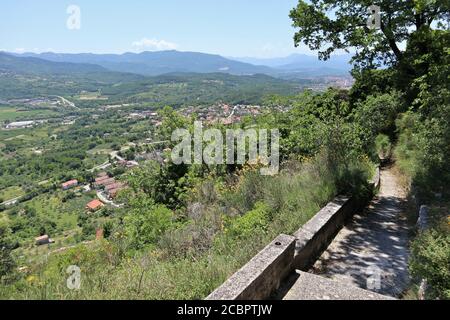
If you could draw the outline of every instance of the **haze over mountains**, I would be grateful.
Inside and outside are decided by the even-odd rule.
[[[65,62],[57,62],[33,57],[19,56],[0,52],[0,101],[4,102],[10,99],[29,98],[52,95],[66,96],[70,99],[77,98],[81,92],[102,92],[103,97],[107,97],[109,103],[126,101],[131,103],[142,102],[150,103],[154,106],[170,105],[176,107],[186,104],[212,104],[218,101],[227,101],[234,103],[259,103],[264,95],[275,94],[293,95],[311,82],[306,80],[290,81],[259,73],[248,75],[235,75],[224,72],[216,72],[200,73],[196,67],[197,72],[173,72],[150,76],[146,76],[134,73],[113,71],[97,64]],[[169,70],[178,70],[173,67]]]
[[[23,56],[18,57],[7,53],[0,52],[0,70],[18,73],[41,74],[51,73],[52,74],[81,73],[108,72],[109,70],[98,65],[85,63],[79,63],[57,62],[50,61],[33,57]]]
[[[250,57],[236,58],[229,58],[239,61],[256,65],[261,65],[284,70],[300,70],[308,68],[325,68],[341,70],[349,70],[351,66],[350,66],[349,62],[352,56],[349,54],[334,55],[328,61],[319,61],[316,55],[296,54],[292,54],[286,57],[270,58],[254,58]]]
[[[347,75],[350,68],[349,62],[351,55],[344,55],[336,56],[328,61],[320,61],[314,56],[297,54],[282,58],[270,59],[242,58],[227,58],[217,55],[193,52],[183,52],[172,50],[167,51],[115,54],[101,54],[83,53],[79,54],[43,53],[38,54],[34,53],[12,54],[18,57],[29,58],[36,58],[54,62],[83,64],[82,68],[95,65],[110,71],[133,73],[146,76],[155,76],[170,73],[226,73],[234,75],[241,75],[264,74],[278,77],[313,76],[338,75]]]

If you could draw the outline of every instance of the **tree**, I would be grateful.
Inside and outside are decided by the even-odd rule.
[[[422,233],[412,242],[411,250],[410,269],[412,275],[418,278],[427,279],[428,284],[430,285],[427,294],[430,298],[450,299],[450,270],[448,266],[450,259],[450,233],[448,227],[439,226]]]
[[[184,129],[188,128],[189,123],[188,123],[187,119],[182,116],[172,108],[167,106],[160,110],[159,114],[162,119],[162,125],[158,128],[157,132],[160,138],[166,140],[171,140],[172,134],[176,129]]]
[[[16,265],[14,260],[12,256],[12,251],[14,248],[14,246],[9,236],[10,236],[11,230],[4,224],[0,224],[0,280],[2,280],[12,273]]]
[[[398,114],[401,108],[401,95],[397,92],[393,92],[389,94],[381,94],[374,96],[370,96],[363,102],[358,104],[357,108],[355,110],[354,118],[359,125],[364,129],[364,140],[366,144],[373,140],[379,133],[383,133],[393,137],[395,130],[395,122]]]
[[[143,193],[138,193],[130,201],[130,211],[124,220],[125,231],[132,246],[139,249],[147,245],[154,244],[158,241],[160,236],[171,226],[174,217],[173,212],[164,206],[155,204],[153,200]]]
[[[162,165],[154,161],[150,161],[144,165],[131,171],[127,175],[127,179],[128,185],[132,188],[135,193],[142,192],[147,195],[157,203],[163,204],[172,209],[174,209],[182,205],[178,192],[179,188],[182,188],[189,182],[182,178],[188,173],[188,166],[184,164],[180,165],[176,165],[172,163]]]
[[[358,67],[365,68],[374,68],[382,64],[393,65],[402,60],[404,52],[401,50],[400,43],[408,41],[414,33],[420,30],[445,27],[444,23],[449,19],[450,2],[446,0],[407,0],[403,1],[381,0],[311,0],[307,2],[300,0],[296,8],[291,11],[290,17],[293,21],[293,26],[299,28],[294,37],[296,47],[302,42],[307,45],[313,50],[319,50],[319,58],[327,60],[335,50],[347,50],[355,48],[357,52],[353,60]],[[378,5],[381,10],[380,30],[368,28],[367,22],[370,17],[369,8],[373,5]]]

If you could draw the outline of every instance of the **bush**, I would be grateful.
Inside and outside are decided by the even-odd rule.
[[[261,202],[257,202],[254,209],[240,217],[231,220],[231,221],[225,230],[225,235],[234,239],[246,239],[254,233],[266,233],[270,221],[269,219],[268,206]]]
[[[386,159],[390,158],[392,150],[392,145],[388,136],[383,134],[380,134],[376,137],[375,142],[376,150],[380,158],[385,159]]]
[[[450,106],[440,106],[442,118],[433,118],[429,119],[421,117],[420,115],[412,112],[405,113],[398,121],[398,126],[401,132],[395,152],[396,157],[401,170],[410,177],[412,182],[419,190],[420,196],[425,197],[430,196],[432,192],[442,192],[450,182],[450,172],[448,164],[448,160],[450,157],[450,125],[449,121],[450,115]]]
[[[124,225],[126,234],[131,244],[135,248],[142,248],[147,245],[156,243],[161,235],[170,227],[173,222],[173,218],[174,216],[172,211],[163,205],[157,205],[150,199],[142,195],[137,195],[134,200],[134,206],[124,220]]]
[[[0,222],[0,283],[9,278],[12,274],[16,265],[12,255],[12,250],[14,249],[14,245],[10,237],[11,231],[6,224]]]
[[[450,260],[450,232],[439,228],[429,230],[419,235],[412,243],[411,249],[410,270],[413,276],[427,280],[429,287],[428,298],[450,299],[450,270],[449,266]]]

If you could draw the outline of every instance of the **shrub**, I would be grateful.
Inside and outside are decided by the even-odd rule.
[[[419,235],[412,243],[411,251],[410,268],[412,275],[418,278],[426,279],[430,287],[428,294],[430,298],[450,299],[450,270],[449,266],[450,262],[450,232],[439,229],[431,229]]]
[[[12,251],[14,247],[13,243],[10,237],[11,231],[6,224],[0,222],[0,282],[9,277],[12,273],[16,265],[12,255]]]
[[[255,204],[255,208],[242,216],[231,220],[231,221],[225,230],[225,235],[234,239],[246,239],[254,233],[260,232],[262,233],[266,232],[268,226],[270,221],[269,220],[268,206],[261,202]]]
[[[391,156],[392,146],[392,145],[388,136],[383,134],[380,134],[376,137],[375,142],[376,150],[380,158],[385,159],[389,158]]]
[[[421,197],[428,197],[431,192],[441,192],[450,182],[450,172],[448,164],[448,160],[450,156],[450,145],[448,142],[450,138],[450,124],[448,119],[450,116],[450,106],[442,106],[441,109],[442,118],[434,118],[428,119],[412,112],[405,113],[398,121],[398,126],[401,132],[395,152],[401,170],[411,178],[412,182],[419,190]]]
[[[155,244],[159,238],[171,225],[173,221],[173,212],[163,205],[156,205],[153,200],[140,194],[134,200],[134,206],[124,220],[125,231],[132,246],[136,248],[142,248],[149,244]]]

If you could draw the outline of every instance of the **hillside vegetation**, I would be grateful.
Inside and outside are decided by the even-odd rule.
[[[337,194],[344,193],[362,196],[367,193],[367,181],[380,157],[391,154],[410,184],[413,195],[422,202],[433,206],[430,229],[417,235],[412,241],[410,270],[417,285],[423,277],[428,279],[431,288],[427,293],[427,298],[449,299],[450,285],[449,269],[450,235],[448,226],[450,170],[450,149],[449,32],[443,23],[448,16],[448,1],[381,1],[382,10],[390,14],[380,30],[356,27],[366,24],[367,0],[335,1],[312,0],[300,2],[290,15],[297,30],[294,39],[297,45],[303,42],[325,59],[334,51],[357,48],[352,74],[356,81],[350,90],[329,89],[325,92],[286,92],[264,99],[264,104],[275,108],[285,104],[291,107],[287,112],[267,112],[257,117],[245,117],[234,128],[275,128],[280,130],[281,172],[274,176],[259,175],[260,165],[176,165],[170,161],[152,161],[119,175],[130,187],[118,195],[125,206],[113,212],[101,211],[96,215],[79,216],[77,224],[87,234],[99,227],[103,228],[105,239],[79,244],[58,253],[50,253],[28,264],[26,271],[18,272],[18,262],[17,225],[10,222],[17,214],[19,221],[28,216],[38,227],[39,215],[33,215],[37,209],[29,208],[0,220],[0,297],[22,299],[202,299],[244,264],[279,233],[291,233],[311,218],[317,211]],[[256,89],[274,85],[271,79],[255,76],[236,79],[237,85],[226,75],[214,76],[192,75],[181,81],[179,74],[103,88],[111,95],[131,92],[130,101],[175,102],[164,96],[164,92],[180,92],[184,95],[208,100],[210,96],[200,93],[206,85],[222,97],[220,87],[232,87],[226,94],[252,97]],[[192,131],[195,115],[186,118],[171,107],[159,110],[163,120],[157,131],[159,138],[169,140],[174,129],[186,128]],[[38,163],[44,176],[48,165],[61,172],[71,163],[81,167],[86,155],[58,144],[62,159],[49,159],[49,164]],[[80,148],[102,128],[89,125],[86,117],[69,135]],[[75,265],[81,269],[81,290],[67,289],[67,267]],[[22,160],[20,174],[33,175],[33,170]],[[107,125],[119,127],[125,137],[124,123],[116,119]],[[223,132],[228,127],[220,124],[210,124]],[[406,41],[406,49],[401,51],[397,44]],[[5,164],[12,180],[14,169]],[[336,13],[330,19],[329,11]]]
[[[173,73],[150,77],[146,77],[128,72],[113,72],[94,64],[81,64],[62,62],[54,62],[36,58],[18,57],[0,52],[0,100],[31,98],[38,96],[61,95],[69,99],[79,95],[83,91],[91,92],[100,90],[110,103],[118,103],[143,102],[158,107],[170,105],[174,107],[212,103],[223,101],[227,103],[260,103],[262,98],[268,94],[293,94],[310,84],[309,80],[295,81],[287,81],[260,74],[240,76],[224,73]],[[96,101],[89,101],[90,107]]]

